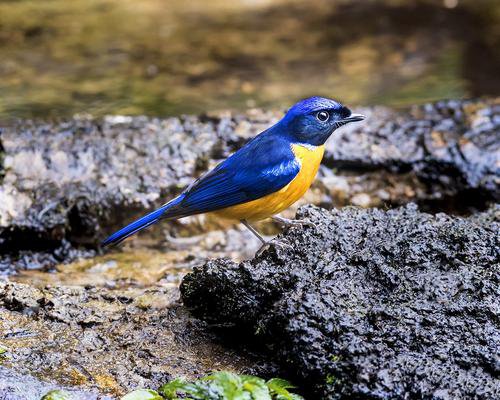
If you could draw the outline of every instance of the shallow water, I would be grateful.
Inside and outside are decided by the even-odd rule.
[[[88,0],[12,1],[0,0],[0,120],[22,117],[62,117],[77,113],[170,115],[220,109],[244,109],[255,106],[286,107],[294,100],[314,93],[338,98],[349,104],[387,104],[401,106],[438,99],[500,94],[500,34],[500,3],[494,0],[378,1],[344,0],[328,1],[260,0],[214,1],[188,0]]]

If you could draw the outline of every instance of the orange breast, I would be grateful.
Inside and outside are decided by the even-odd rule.
[[[301,198],[309,188],[313,181],[316,175],[324,153],[324,146],[307,146],[296,144],[291,144],[292,150],[299,161],[301,166],[298,174],[290,183],[278,191],[255,200],[227,208],[214,212],[217,216],[230,219],[254,221],[264,219],[279,213],[287,208]]]

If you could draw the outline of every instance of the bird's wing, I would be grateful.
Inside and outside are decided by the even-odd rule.
[[[246,145],[193,184],[179,197],[183,199],[165,212],[162,218],[175,218],[218,210],[257,199],[277,191],[290,183],[300,170],[300,164],[296,159],[288,141],[283,138],[264,135],[260,135]]]

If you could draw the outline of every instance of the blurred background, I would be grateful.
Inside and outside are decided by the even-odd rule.
[[[150,115],[160,116],[225,109],[245,109],[251,107],[286,107],[297,99],[316,94],[334,97],[353,105],[384,104],[399,107],[444,98],[458,98],[500,94],[500,0],[254,0],[0,0],[0,120],[21,117],[66,117],[76,113]]]

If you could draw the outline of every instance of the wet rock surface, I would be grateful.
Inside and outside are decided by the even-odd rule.
[[[250,138],[276,121],[283,113],[254,110],[237,116],[229,113],[164,119],[116,116],[98,120],[81,117],[53,124],[26,121],[2,130],[0,142],[0,275],[13,275],[0,282],[0,345],[7,348],[7,357],[0,359],[0,398],[20,399],[17,388],[30,384],[34,400],[42,390],[58,387],[78,387],[80,398],[115,397],[140,386],[153,387],[177,375],[192,377],[218,368],[281,377],[302,371],[303,386],[331,397],[400,395],[454,398],[464,393],[490,399],[492,377],[498,378],[498,364],[491,349],[498,337],[498,293],[491,294],[493,282],[498,286],[498,266],[485,273],[489,254],[483,245],[497,227],[493,213],[476,214],[465,220],[421,214],[412,209],[386,212],[345,209],[332,214],[309,207],[300,213],[317,221],[317,229],[289,230],[284,237],[293,242],[297,252],[272,251],[239,267],[232,261],[208,261],[223,257],[239,260],[252,257],[260,243],[246,231],[203,216],[163,224],[101,256],[98,242],[103,236],[174,195],[200,174],[243,145]],[[499,104],[497,100],[443,102],[403,112],[378,107],[359,111],[370,116],[363,124],[344,128],[331,138],[317,181],[301,203],[313,203],[329,208],[347,205],[393,207],[416,200],[423,209],[469,214],[485,208],[488,202],[498,200]],[[256,332],[287,368],[279,368],[265,356],[231,341],[237,338],[244,342]],[[178,281],[196,265],[208,265],[185,280],[185,300],[207,323],[192,317],[179,302]],[[277,233],[268,222],[258,227],[265,234]],[[458,389],[444,385],[452,378],[465,384]],[[468,344],[466,348],[456,347],[454,339]],[[382,237],[391,239],[379,247]]]
[[[47,393],[54,390],[61,390],[74,400],[108,400],[112,398],[91,392],[86,392],[69,388],[61,388],[60,386],[38,380],[30,376],[22,375],[1,366],[0,367],[0,398],[4,400],[19,400],[34,399],[39,400]]]
[[[500,200],[500,99],[489,102],[473,101],[443,101],[414,108],[407,114],[402,115],[385,108],[376,108],[366,111],[371,116],[364,125],[350,125],[328,142],[325,164],[342,169],[386,170],[401,173],[411,172],[419,181],[427,184],[428,198],[432,200],[432,191],[436,199],[459,195],[477,196],[476,201],[482,199]]]
[[[104,237],[103,227],[108,227],[107,233],[127,219],[177,193],[215,160],[229,154],[229,147],[240,145],[247,137],[255,134],[274,118],[271,114],[261,113],[253,117],[199,117],[170,118],[163,120],[141,117],[109,117],[100,122],[82,118],[56,124],[38,124],[27,121],[4,131],[1,138],[5,153],[3,159],[4,175],[0,190],[0,253],[10,255],[4,258],[1,269],[11,268],[14,261],[25,267],[49,266],[81,256],[91,256],[100,240]]]
[[[194,117],[160,119],[141,117],[109,117],[102,120],[93,120],[82,117],[54,124],[25,121],[4,129],[0,138],[3,149],[3,176],[0,187],[0,273],[11,273],[21,268],[49,267],[83,256],[95,255],[99,241],[108,233],[177,193],[197,176],[238,148],[247,140],[276,121],[283,113],[254,110],[242,115],[224,113]],[[497,99],[480,101],[444,102],[423,106],[408,113],[379,108],[361,110],[370,116],[365,122],[337,132],[328,144],[324,165],[313,188],[305,200],[328,208],[350,204],[364,206],[395,206],[415,201],[428,209],[465,213],[484,208],[487,202],[499,198],[500,106]],[[205,230],[196,218],[194,224],[162,224],[170,235],[191,235]]]
[[[1,361],[4,368],[0,368],[0,398],[33,400],[41,398],[33,394],[43,389],[52,390],[57,384],[66,387],[78,387],[81,393],[77,398],[94,399],[97,392],[102,399],[104,395],[115,398],[139,387],[156,388],[172,378],[182,376],[192,378],[216,369],[228,369],[236,371],[263,374],[272,370],[272,363],[262,356],[255,356],[252,352],[240,348],[236,351],[209,332],[205,323],[192,317],[178,302],[178,288],[164,283],[149,286],[145,288],[131,286],[113,290],[102,287],[67,286],[38,288],[26,284],[0,282],[0,345],[8,351]],[[43,380],[27,391],[21,392],[15,389],[35,382],[34,377]]]
[[[315,227],[291,228],[280,238],[294,249],[272,248],[261,256],[238,264],[227,259],[212,260],[185,277],[181,286],[184,302],[195,315],[217,326],[226,326],[236,336],[249,338],[267,346],[284,368],[296,374],[299,381],[314,393],[310,398],[344,399],[351,398],[498,399],[500,395],[499,363],[500,323],[500,277],[499,208],[467,218],[452,217],[444,214],[432,215],[420,212],[413,204],[406,207],[390,210],[345,208],[331,212],[311,206],[302,207],[296,217],[314,222]]]

